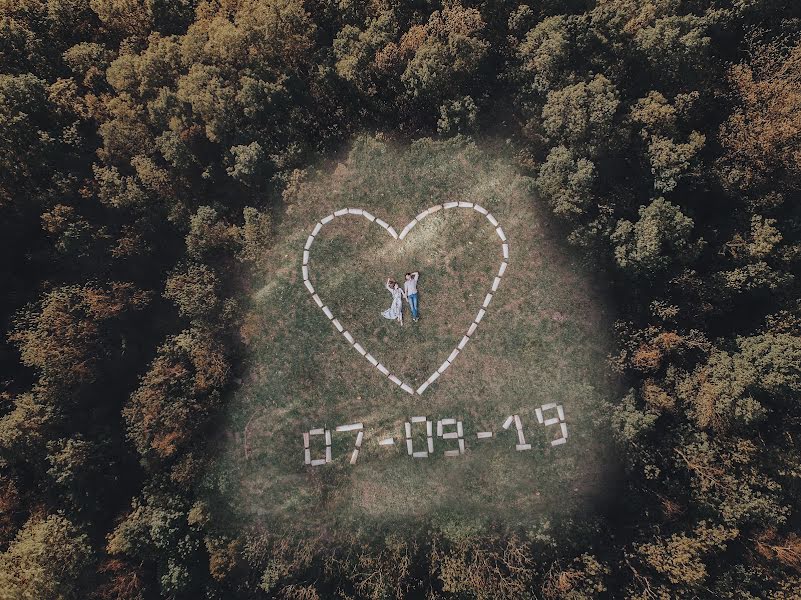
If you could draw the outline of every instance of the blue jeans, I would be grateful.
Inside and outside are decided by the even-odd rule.
[[[417,293],[413,294],[409,294],[408,299],[411,309],[412,317],[416,319],[418,318],[418,294]]]

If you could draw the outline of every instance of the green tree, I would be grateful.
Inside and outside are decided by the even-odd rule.
[[[635,275],[654,276],[672,266],[689,263],[697,257],[703,245],[703,240],[692,240],[693,220],[681,212],[680,208],[661,198],[657,198],[647,206],[639,207],[639,220],[635,223],[625,220],[619,221],[611,239],[615,246],[615,259],[621,268]]]
[[[618,91],[612,82],[602,75],[597,75],[588,82],[580,82],[548,93],[546,102],[542,109],[542,121],[544,130],[554,144],[560,144],[577,151],[583,150],[591,156],[601,148],[608,147],[614,133],[613,124],[620,103]]]
[[[81,597],[79,579],[89,564],[92,553],[88,538],[72,522],[60,515],[52,514],[45,517],[33,517],[25,523],[6,552],[0,555],[0,597],[4,600],[65,600]]]

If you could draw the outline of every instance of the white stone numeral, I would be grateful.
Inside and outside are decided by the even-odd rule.
[[[560,427],[561,437],[551,441],[551,445],[554,446],[560,445],[566,443],[568,435],[563,405],[558,405],[555,403],[549,403],[541,406],[540,408],[536,409],[537,418],[540,424],[547,426],[558,424]],[[557,417],[545,418],[543,413],[546,411],[556,409]]]
[[[316,428],[303,433],[304,449],[304,463],[313,467],[323,465],[331,462],[331,430],[324,428]],[[316,436],[324,436],[325,442],[325,451],[324,458],[316,459],[312,459],[310,446],[311,442],[311,438]]]
[[[404,424],[407,450],[407,453],[414,458],[427,458],[433,451],[433,431],[432,422],[423,416],[412,417]],[[412,432],[412,425],[416,423],[425,423],[426,431],[427,448],[423,451],[415,451],[413,447]]]
[[[448,457],[458,456],[465,453],[465,444],[463,434],[463,422],[454,418],[445,418],[437,421],[437,436],[445,440],[453,439],[457,441],[457,449],[445,450],[444,455]],[[454,427],[454,431],[444,432],[445,427]]]

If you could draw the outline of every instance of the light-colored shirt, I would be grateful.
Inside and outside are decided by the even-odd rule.
[[[404,290],[407,296],[413,294],[417,294],[417,281],[419,276],[419,272],[413,272],[410,279],[405,280],[404,286]]]

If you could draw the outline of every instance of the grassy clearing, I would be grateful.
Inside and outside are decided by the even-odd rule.
[[[251,351],[249,374],[230,405],[225,427],[235,435],[227,436],[208,480],[210,493],[234,519],[268,523],[273,530],[408,527],[421,519],[542,529],[542,523],[564,522],[588,512],[604,493],[604,476],[608,469],[608,434],[598,429],[600,405],[611,394],[605,368],[609,325],[600,291],[550,236],[528,180],[515,172],[508,157],[464,141],[422,142],[398,149],[370,138],[359,138],[344,162],[320,167],[287,194],[287,207],[261,277],[255,281],[243,334]],[[421,396],[411,397],[387,380],[349,345],[314,303],[302,283],[300,264],[306,238],[317,219],[341,207],[364,207],[400,230],[412,217],[433,204],[462,199],[480,203],[497,217],[510,239],[510,267],[478,331],[451,368]],[[481,305],[501,261],[501,246],[491,225],[475,211],[455,210],[429,216],[401,243],[390,238],[383,229],[355,216],[339,218],[324,228],[312,250],[311,278],[322,299],[364,347],[403,379],[417,387],[438,367],[460,340]],[[402,423],[414,415],[463,419],[467,454],[453,459],[441,455],[457,443],[435,439],[435,456],[415,461],[406,455]],[[333,434],[334,464],[313,468],[303,466],[302,431],[360,421],[366,424],[365,441],[356,466],[348,465],[355,434]],[[380,315],[391,303],[383,281],[419,269],[421,322],[400,327]],[[550,447],[559,428],[538,426],[534,409],[547,402],[564,404],[569,432],[568,444]],[[515,452],[515,429],[503,432],[500,425],[510,413],[520,414],[532,451]],[[476,440],[476,431],[496,431],[494,439]],[[395,447],[378,447],[377,440],[393,436]],[[250,453],[246,461],[243,434],[247,426]],[[321,437],[312,453],[323,456]],[[414,445],[422,450],[425,440],[420,436]]]

